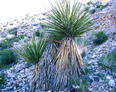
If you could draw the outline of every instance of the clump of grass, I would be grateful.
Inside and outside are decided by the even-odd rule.
[[[85,68],[85,71],[84,71],[82,76],[81,77],[77,75],[76,77],[71,76],[73,77],[72,80],[73,85],[72,86],[71,92],[88,92],[88,88],[89,82],[88,83],[89,79],[88,76],[89,72],[87,68]]]
[[[40,31],[38,29],[35,33],[35,36],[39,37],[40,35]]]
[[[103,5],[101,2],[98,2],[94,1],[96,2],[90,1],[87,3],[86,9],[85,7],[85,11],[87,11],[91,14],[93,14],[97,11],[102,10],[108,6],[108,4]]]
[[[5,82],[5,75],[6,74],[2,73],[0,75],[0,90],[2,88]]]
[[[20,39],[24,39],[25,35],[23,34],[22,33],[19,37]]]
[[[16,53],[15,53],[13,49],[4,49],[0,51],[0,68],[2,68],[8,66],[9,64],[16,63],[17,59]]]
[[[8,40],[2,40],[0,43],[0,49],[5,49],[3,48],[11,47],[11,43],[10,45]]]
[[[44,34],[45,36],[45,32],[43,35],[43,30],[44,29],[40,28],[39,29],[35,31],[34,35],[38,37],[45,37]]]
[[[93,34],[93,38],[92,38],[94,45],[99,45],[106,41],[108,38],[108,36],[103,32],[105,31],[99,31],[101,32],[96,32]]]
[[[1,51],[2,49],[11,48],[12,47],[14,42],[18,42],[20,39],[18,37],[14,37],[14,38],[2,40],[0,43],[0,47]]]
[[[116,73],[116,54],[114,53],[106,53],[105,55],[100,58],[100,63],[99,63],[103,69],[110,69],[112,71],[110,72],[115,71]]]
[[[88,13],[93,14],[97,11],[96,8],[94,8],[88,11],[90,12]]]
[[[9,32],[8,30],[9,34],[17,35],[17,28],[12,28],[14,29],[10,29]]]

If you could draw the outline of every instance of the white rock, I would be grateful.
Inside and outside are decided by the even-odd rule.
[[[77,85],[72,85],[74,89],[76,89],[81,88]]]
[[[110,80],[112,77],[113,76],[108,75],[107,74],[106,79]]]
[[[16,37],[15,36],[11,34],[8,34],[6,38],[9,39]]]
[[[0,36],[0,41],[5,40],[5,38],[1,38]]]
[[[115,87],[115,82],[112,78],[109,82],[109,86],[114,87]]]

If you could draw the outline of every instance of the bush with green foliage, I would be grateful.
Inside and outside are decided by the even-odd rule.
[[[10,34],[17,35],[17,28],[14,28],[8,31],[9,33]]]
[[[100,58],[100,63],[98,64],[100,64],[102,68],[107,69],[105,68],[112,70],[110,71],[115,71],[116,73],[116,54],[114,53],[106,53],[105,55]]]
[[[35,30],[35,36],[40,37],[44,37],[45,39],[45,32],[43,35],[43,30],[39,28],[36,32]]]
[[[101,31],[99,32],[95,32],[93,35],[93,39],[92,37],[93,42],[95,45],[99,45],[106,41],[108,38],[108,36],[103,32],[105,31]]]
[[[33,64],[37,64],[39,61],[46,47],[47,43],[44,39],[40,38],[39,39],[37,42],[34,37],[33,39],[32,37],[32,39],[31,43],[28,42],[21,47],[23,48],[16,48],[16,52],[26,61]]]
[[[2,73],[0,75],[0,90],[2,88],[5,82],[5,75],[6,74]]]
[[[11,47],[11,43],[10,45],[8,40],[3,40],[1,41],[0,42],[0,49],[5,49],[3,48]]]
[[[17,42],[21,39],[19,37],[15,37],[11,39],[9,39],[9,42],[14,43],[12,42]]]
[[[18,42],[20,39],[18,37],[14,37],[14,38],[2,40],[0,43],[0,49],[12,48],[11,47],[13,46],[13,42]]]
[[[94,8],[88,11],[90,12],[88,13],[93,14],[97,11],[96,8]]]
[[[17,59],[17,56],[13,49],[2,49],[4,50],[0,50],[0,68],[1,68],[10,64],[15,63],[16,63]]]
[[[22,33],[19,37],[20,39],[24,39],[25,35],[23,34]]]
[[[98,2],[94,1],[96,2],[90,1],[87,3],[86,9],[85,7],[85,11],[89,11],[90,14],[94,14],[96,11],[101,10],[102,10],[108,6],[108,4],[103,5],[101,2]]]
[[[73,88],[71,91],[72,92],[88,92],[89,78],[88,77],[89,71],[86,67],[85,70],[83,74],[81,75],[83,76],[78,76],[77,74],[77,77],[73,77],[72,79],[74,80],[72,80],[73,86],[72,84]]]
[[[38,30],[34,33],[36,34],[34,35],[39,37],[40,35],[40,31]]]

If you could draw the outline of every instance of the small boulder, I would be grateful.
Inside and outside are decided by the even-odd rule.
[[[116,48],[115,48],[111,50],[111,54],[116,54]]]
[[[109,86],[114,87],[116,86],[114,85],[116,85],[114,80],[113,79],[109,80],[109,84],[108,82]]]

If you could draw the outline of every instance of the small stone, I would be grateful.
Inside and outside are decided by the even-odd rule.
[[[107,74],[106,79],[110,80],[112,78],[109,74],[108,76]]]
[[[114,87],[115,87],[115,82],[112,78],[109,82],[109,86]]]
[[[77,85],[72,85],[74,89],[76,89],[81,88]]]
[[[15,37],[14,35],[10,34],[8,34],[6,38],[9,39],[11,39]]]
[[[115,47],[112,51],[111,49],[111,53],[113,54],[116,54],[116,49]]]
[[[91,84],[93,81],[94,80],[92,76],[89,76],[89,83]]]
[[[87,63],[89,64],[94,64],[94,60],[92,60]]]
[[[89,87],[89,91],[92,91],[94,89],[90,88]]]
[[[92,58],[94,59],[96,56],[97,55],[93,55]]]

